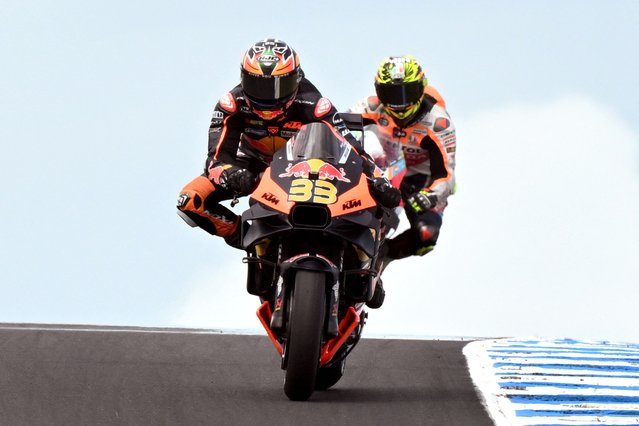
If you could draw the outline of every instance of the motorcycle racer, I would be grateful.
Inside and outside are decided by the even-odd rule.
[[[183,188],[177,202],[178,213],[190,226],[198,226],[211,234],[221,236],[232,247],[241,248],[240,218],[219,202],[252,193],[257,184],[259,176],[271,162],[274,153],[306,123],[323,121],[337,129],[367,161],[366,175],[370,177],[372,195],[382,204],[390,207],[398,205],[401,196],[386,179],[373,177],[375,165],[365,154],[360,144],[352,135],[330,101],[322,95],[305,76],[300,66],[298,53],[282,40],[267,38],[253,44],[243,56],[240,68],[240,83],[220,98],[214,109],[209,131],[208,152],[203,174],[195,178]]]
[[[401,149],[407,170],[399,185],[406,215],[410,223],[410,228],[396,237],[385,241],[383,252],[381,270],[391,261],[414,255],[421,256],[433,250],[438,238],[442,224],[442,216],[447,204],[447,199],[455,190],[455,175],[456,134],[444,100],[437,90],[429,85],[420,64],[411,55],[386,57],[381,63],[375,76],[376,96],[372,96],[358,102],[350,111],[363,114],[367,130],[372,132],[378,137],[383,149],[381,155],[373,156],[377,166],[386,167]]]

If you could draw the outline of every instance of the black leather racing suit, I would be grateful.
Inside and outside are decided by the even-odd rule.
[[[289,138],[295,135],[303,124],[322,121],[335,127],[355,148],[362,155],[369,160],[364,162],[367,166],[366,174],[370,175],[375,166],[370,157],[365,155],[360,143],[351,134],[331,102],[322,96],[312,83],[304,77],[300,83],[297,95],[291,104],[280,117],[273,120],[265,120],[252,111],[239,85],[223,96],[215,106],[209,131],[208,152],[203,173],[184,187],[178,200],[178,209],[198,226],[212,234],[222,236],[230,245],[238,247],[239,237],[239,217],[219,202],[233,198],[234,194],[219,184],[220,173],[226,165],[233,165],[250,170],[256,176],[263,172],[270,163],[275,152],[283,146]]]

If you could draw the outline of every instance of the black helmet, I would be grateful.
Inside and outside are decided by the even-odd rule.
[[[378,69],[375,79],[375,85],[377,97],[390,115],[400,120],[408,120],[418,111],[421,101],[424,95],[424,89],[427,84],[427,80],[421,67],[412,56],[406,55],[407,56],[388,57],[383,60]]]
[[[255,43],[246,51],[241,64],[241,86],[248,102],[253,111],[265,119],[273,119],[284,113],[285,109],[290,106],[297,92],[302,75],[299,63],[299,58],[296,52],[284,42],[278,39],[268,38]]]

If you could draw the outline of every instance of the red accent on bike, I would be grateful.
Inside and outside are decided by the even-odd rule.
[[[287,177],[308,178],[312,171],[312,167],[308,161],[302,161],[296,164],[290,164],[287,168],[284,173],[279,174],[279,178]]]
[[[283,349],[270,327],[270,323],[272,314],[268,301],[265,301],[258,309],[256,313],[259,319],[266,331],[269,337],[273,343],[277,351],[283,356]]]
[[[350,306],[346,314],[339,324],[338,336],[328,341],[323,347],[320,353],[320,366],[323,366],[330,362],[335,354],[347,339],[360,322],[360,316],[353,307]]]
[[[325,163],[319,167],[318,174],[320,179],[331,180],[335,179],[339,181],[346,182],[350,182],[350,179],[346,178],[344,172],[343,168],[338,169],[334,166],[329,163]]]

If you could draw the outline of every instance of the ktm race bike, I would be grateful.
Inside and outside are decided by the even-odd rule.
[[[347,356],[359,341],[366,318],[365,304],[372,298],[378,273],[376,269],[376,257],[385,232],[396,223],[393,213],[379,206],[371,196],[367,179],[363,173],[363,159],[332,126],[322,123],[312,123],[303,126],[275,155],[249,200],[249,208],[242,214],[243,244],[249,255],[242,260],[248,265],[247,291],[251,294],[259,296],[262,303],[256,314],[281,357],[281,366],[285,371],[284,393],[292,400],[307,400],[315,390],[324,390],[334,385],[343,375]]]

